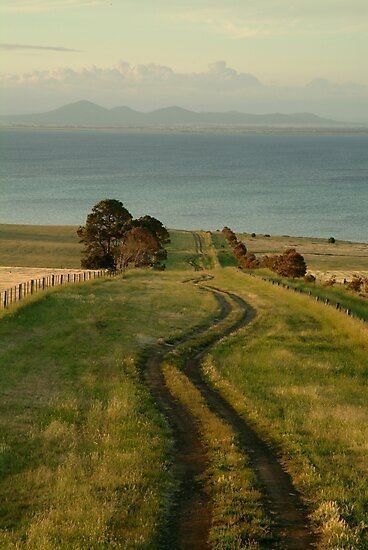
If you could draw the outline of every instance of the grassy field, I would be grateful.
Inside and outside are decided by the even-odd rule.
[[[0,466],[0,548],[96,548],[120,546],[122,540],[127,548],[145,548],[155,545],[158,525],[162,519],[171,491],[172,482],[168,468],[170,441],[167,430],[138,374],[136,364],[140,351],[160,337],[178,333],[191,325],[198,323],[216,309],[213,299],[181,284],[179,275],[141,272],[119,279],[82,284],[52,292],[4,317],[0,324],[1,405],[0,414],[1,451]]]
[[[271,271],[267,270],[258,270],[253,272],[260,277],[265,276],[268,280],[281,281],[292,288],[296,288],[306,293],[310,292],[312,296],[316,297],[317,295],[323,302],[326,298],[333,304],[339,304],[344,309],[350,309],[353,314],[358,317],[368,321],[368,299],[367,295],[359,294],[349,290],[344,286],[339,283],[332,287],[316,283],[309,283],[301,279],[295,279],[283,278]]]
[[[324,280],[335,274],[338,280],[351,277],[355,273],[360,273],[368,275],[368,243],[355,243],[344,241],[338,241],[334,244],[330,244],[327,239],[323,239],[304,237],[286,237],[273,236],[267,237],[260,235],[253,237],[249,234],[239,234],[239,238],[246,244],[249,251],[262,255],[279,253],[288,248],[296,248],[305,258],[309,270]],[[223,267],[237,265],[224,237],[221,232],[214,232],[211,237],[217,250],[220,262]]]
[[[0,225],[0,265],[5,266],[32,267],[63,268],[80,268],[80,261],[81,248],[76,235],[76,227],[72,226],[38,226],[16,225]]]
[[[312,504],[316,521],[322,525],[322,548],[368,548],[368,542],[364,524],[368,520],[366,515],[368,463],[367,447],[368,435],[367,385],[368,363],[367,344],[368,330],[358,321],[354,321],[305,297],[291,293],[232,270],[224,270],[217,274],[214,283],[243,296],[257,311],[256,320],[249,326],[217,346],[204,366],[206,373],[243,416],[251,419],[255,426],[280,449],[288,469],[297,485]]]
[[[305,258],[308,266],[311,271],[334,271],[343,272],[348,275],[354,272],[361,271],[368,271],[368,244],[343,241],[337,241],[333,244],[328,243],[328,239],[301,237],[276,236],[266,237],[260,235],[253,237],[249,234],[241,234],[240,237],[247,245],[248,249],[257,254],[267,254],[278,253],[288,248],[296,248]]]
[[[0,266],[13,267],[52,268],[67,268],[78,269],[80,265],[81,253],[82,248],[76,234],[77,226],[50,226],[0,225]],[[169,256],[167,264],[167,269],[182,270],[188,269],[188,262],[195,254],[194,238],[191,232],[174,230],[170,232],[171,238],[171,243],[168,247]]]
[[[80,256],[81,248],[76,235],[76,226],[50,226],[0,225],[0,265],[5,266],[63,268],[78,268],[80,264]],[[294,246],[305,256],[307,263],[311,270],[325,272],[343,272],[348,274],[353,272],[368,271],[368,245],[364,243],[352,243],[338,240],[335,244],[329,244],[326,239],[322,239],[302,237],[266,237],[259,235],[254,238],[249,234],[242,234],[241,238],[245,241],[249,249],[257,253],[275,253]],[[167,268],[187,269],[187,264],[193,253],[193,237],[191,232],[171,230],[172,243],[168,250],[171,252]],[[212,236],[212,241],[217,251],[218,258],[222,266],[236,265],[227,247],[222,233],[214,232]],[[205,240],[209,238],[206,232],[200,232]],[[211,250],[207,241],[207,251],[211,256]]]
[[[193,276],[195,266],[209,270],[215,277],[211,284],[238,294],[257,310],[256,318],[250,325],[218,344],[202,364],[207,377],[250,423],[278,449],[287,470],[313,511],[313,517],[322,534],[320,548],[348,550],[368,548],[366,531],[368,488],[367,328],[363,324],[310,299],[238,272],[221,233],[198,232],[201,244],[191,232],[172,231],[166,272],[132,271],[123,279],[102,280],[58,289],[34,297],[0,318],[0,372],[2,377],[0,415],[0,548],[46,549],[123,547],[130,548],[158,548],[158,532],[176,487],[170,469],[171,435],[141,379],[138,365],[141,352],[159,339],[176,335],[211,318],[218,309],[212,296],[180,281]],[[267,538],[269,526],[254,477],[230,427],[206,407],[199,393],[178,367],[180,363],[167,363],[164,371],[167,385],[196,419],[211,460],[206,478],[214,503],[214,520],[210,535],[213,548],[240,548],[244,529],[256,548],[258,539]],[[78,268],[80,251],[73,228],[33,228],[25,226],[0,226],[0,264]],[[321,288],[331,299],[366,315],[368,302],[334,288]],[[217,330],[215,326],[195,342],[201,346]],[[288,241],[262,239],[273,246],[292,246]],[[191,351],[190,339],[176,357]],[[336,243],[340,253],[351,245]],[[359,258],[356,247],[353,254],[341,257]],[[328,250],[322,241],[318,250]]]

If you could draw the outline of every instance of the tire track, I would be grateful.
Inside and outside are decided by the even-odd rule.
[[[316,537],[312,531],[307,510],[289,475],[283,468],[277,453],[271,446],[262,439],[251,425],[203,378],[200,366],[203,358],[209,350],[205,349],[186,361],[184,368],[184,372],[201,393],[210,409],[228,423],[239,437],[239,442],[249,459],[249,463],[255,472],[263,490],[266,506],[273,516],[274,524],[274,533],[279,540],[282,548],[289,549],[306,549],[314,547],[317,541]],[[254,318],[255,312],[243,299],[238,296],[207,285],[201,287],[213,293],[223,309],[228,308],[229,314],[235,304],[242,312],[241,317],[233,324],[221,333],[221,338],[226,336],[245,326]],[[231,300],[232,304],[227,302],[226,297]],[[275,547],[281,548],[277,542]]]
[[[221,323],[237,308],[239,315],[235,321],[208,339],[205,347],[192,353],[184,362],[183,371],[199,390],[210,409],[227,422],[238,436],[240,447],[246,454],[263,490],[265,504],[274,519],[274,528],[273,533],[278,542],[267,548],[297,549],[304,550],[314,547],[317,539],[312,532],[306,509],[288,474],[283,468],[276,451],[261,438],[250,424],[203,378],[200,367],[203,357],[215,343],[249,323],[255,317],[255,312],[241,297],[203,283],[212,276],[203,275],[198,278],[185,281],[197,284],[204,291],[211,292],[219,303],[220,311],[216,319],[209,323],[207,327],[191,330],[173,342],[147,350],[144,368],[145,381],[171,427],[174,441],[173,460],[173,473],[180,486],[170,511],[167,524],[162,530],[158,548],[166,549],[207,549],[212,516],[212,503],[204,482],[204,475],[209,464],[208,458],[195,419],[181,403],[174,399],[166,385],[161,366],[166,356],[176,348],[194,337],[203,335],[212,327]]]
[[[212,505],[210,497],[206,490],[203,478],[209,463],[206,451],[198,430],[196,419],[192,416],[184,406],[173,397],[166,385],[161,366],[166,357],[177,347],[195,336],[200,336],[213,326],[224,320],[228,314],[229,309],[227,303],[219,303],[220,309],[215,319],[207,326],[190,330],[175,340],[160,346],[155,346],[146,350],[142,358],[142,368],[145,381],[171,428],[174,442],[174,447],[172,455],[174,476],[179,484],[179,490],[175,496],[175,501],[169,511],[166,525],[162,528],[158,543],[160,549],[174,550],[174,548],[197,550],[210,548],[207,543],[212,517]],[[189,279],[183,282],[197,283],[212,278],[207,275],[203,275],[194,279]]]

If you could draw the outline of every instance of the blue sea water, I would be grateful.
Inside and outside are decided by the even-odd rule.
[[[150,133],[92,130],[57,130],[1,129],[0,134],[0,223],[53,224],[81,224],[92,205],[103,198],[121,199],[135,217],[148,213],[161,219],[167,226],[188,229],[217,229],[226,224],[237,230],[262,233],[335,237],[368,242],[368,135],[315,135],[194,133]]]

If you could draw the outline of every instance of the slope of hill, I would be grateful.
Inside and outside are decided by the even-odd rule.
[[[0,320],[0,371],[2,378],[0,418],[2,429],[0,548],[89,547],[178,547],[197,535],[195,547],[236,548],[240,539],[251,548],[318,548],[326,550],[367,548],[367,412],[366,408],[367,328],[360,322],[305,296],[287,291],[232,268],[211,268],[214,249],[209,233],[177,231],[172,233],[168,271],[130,270],[121,278],[108,278],[63,287],[35,295]]]
[[[198,125],[203,126],[222,125],[227,126],[231,125],[286,126],[319,126],[323,127],[336,126],[336,122],[308,113],[283,114],[279,113],[263,114],[259,115],[243,113],[235,111],[223,112],[195,112],[175,106],[160,109],[145,113],[139,112],[125,106],[119,106],[111,109],[107,109],[85,100],[69,104],[48,112],[25,115],[8,115],[0,117],[0,124],[5,125],[40,126],[111,127],[142,126]]]

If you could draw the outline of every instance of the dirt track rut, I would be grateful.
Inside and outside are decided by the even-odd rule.
[[[229,424],[237,434],[240,448],[244,450],[256,474],[263,492],[265,505],[273,517],[274,525],[275,545],[268,543],[267,548],[297,549],[301,550],[316,547],[316,537],[312,533],[306,509],[288,474],[283,468],[277,453],[259,436],[255,430],[202,376],[200,366],[203,357],[216,342],[244,326],[252,320],[255,314],[251,307],[241,298],[234,294],[228,293],[204,283],[206,276],[204,275],[191,282],[201,285],[202,290],[213,293],[220,307],[220,312],[215,321],[210,322],[208,326],[182,335],[176,342],[152,348],[148,351],[144,369],[145,379],[156,401],[171,426],[174,441],[173,464],[173,471],[180,487],[169,515],[168,524],[163,528],[159,548],[182,549],[190,548],[197,550],[209,548],[208,539],[212,516],[212,507],[211,498],[206,489],[203,476],[208,466],[208,458],[199,434],[196,421],[185,407],[172,396],[165,383],[161,367],[164,359],[175,347],[196,336],[200,336],[210,328],[223,322],[236,307],[239,313],[236,320],[225,327],[210,339],[205,348],[191,354],[185,361],[183,370],[201,393],[210,409]]]

